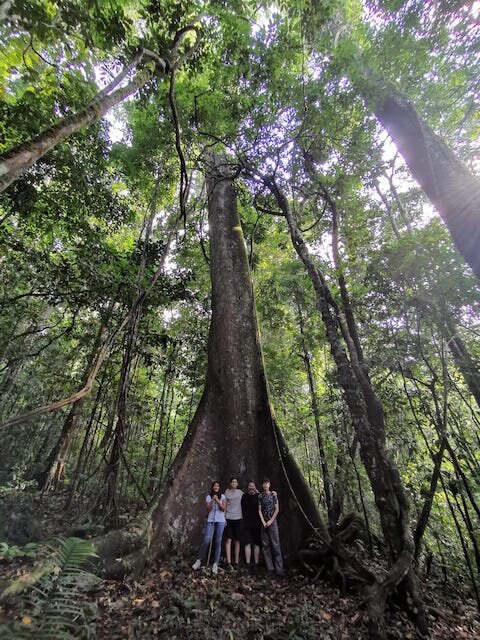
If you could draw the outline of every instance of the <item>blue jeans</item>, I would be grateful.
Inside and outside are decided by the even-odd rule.
[[[203,562],[206,558],[208,549],[213,535],[214,537],[213,545],[214,549],[214,557],[213,562],[218,564],[221,553],[221,545],[223,533],[225,526],[225,522],[209,522],[207,521],[204,533],[204,537],[200,548],[199,557]]]

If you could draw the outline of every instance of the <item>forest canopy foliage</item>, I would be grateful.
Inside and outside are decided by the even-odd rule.
[[[0,486],[25,487],[34,480],[45,488],[65,488],[69,502],[75,501],[116,523],[120,514],[149,507],[165,480],[203,392],[210,313],[209,247],[204,179],[205,153],[212,148],[225,152],[236,171],[236,191],[253,280],[269,389],[277,420],[328,522],[335,499],[341,513],[361,512],[371,539],[382,537],[379,515],[311,282],[291,243],[280,191],[337,306],[354,324],[369,379],[384,409],[388,450],[399,470],[410,504],[410,521],[419,562],[449,579],[463,574],[478,600],[480,565],[480,320],[478,268],[470,246],[480,230],[476,181],[479,132],[479,3],[405,0],[333,0],[258,2],[123,0],[16,0],[0,3],[0,168],[13,157],[19,170],[0,196]],[[388,126],[387,101],[393,96],[421,126],[413,135],[429,151],[433,178],[418,176]],[[430,197],[429,180],[440,193],[446,175],[462,176],[461,196],[478,208],[465,218],[452,218],[451,210],[468,208],[447,196]],[[91,120],[21,165],[41,133],[48,142],[61,124],[73,125],[87,110]],[[118,92],[102,113],[99,106],[129,83],[137,83],[124,95]],[[51,410],[65,398],[63,409]]]

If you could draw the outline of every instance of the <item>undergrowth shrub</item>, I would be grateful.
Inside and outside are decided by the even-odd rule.
[[[21,640],[35,638],[35,640],[60,640],[89,639],[95,637],[97,610],[96,604],[88,593],[102,580],[87,570],[89,559],[95,555],[90,542],[74,537],[58,540],[58,547],[53,550],[47,561],[30,574],[14,581],[3,593],[1,598],[9,600],[20,613],[18,620],[11,624],[0,626],[0,639],[5,640]]]

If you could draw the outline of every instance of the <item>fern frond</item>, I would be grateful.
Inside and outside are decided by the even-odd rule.
[[[24,640],[24,638],[35,638],[35,640],[75,640],[95,637],[95,620],[97,613],[96,604],[89,601],[87,591],[102,581],[98,577],[83,569],[90,557],[96,556],[90,542],[78,538],[58,539],[58,547],[52,550],[52,555],[46,563],[31,574],[10,585],[1,596],[12,595],[28,589],[29,593],[24,600],[24,606],[27,607],[33,623],[27,626],[16,623],[7,627],[7,633],[4,637],[8,640]]]
[[[71,537],[66,539],[58,539],[59,544],[58,555],[57,555],[60,568],[63,571],[67,571],[80,568],[83,565],[92,557],[96,557],[92,545],[89,541],[74,537]]]

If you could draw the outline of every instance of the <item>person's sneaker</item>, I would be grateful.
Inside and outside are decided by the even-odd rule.
[[[200,569],[201,567],[201,560],[199,559],[198,558],[192,566],[192,569],[195,571]]]
[[[217,563],[213,563],[212,568],[212,574],[216,576],[218,573],[218,565]]]
[[[234,565],[233,567],[232,563],[227,563],[227,569],[229,572],[233,572],[234,570]]]

